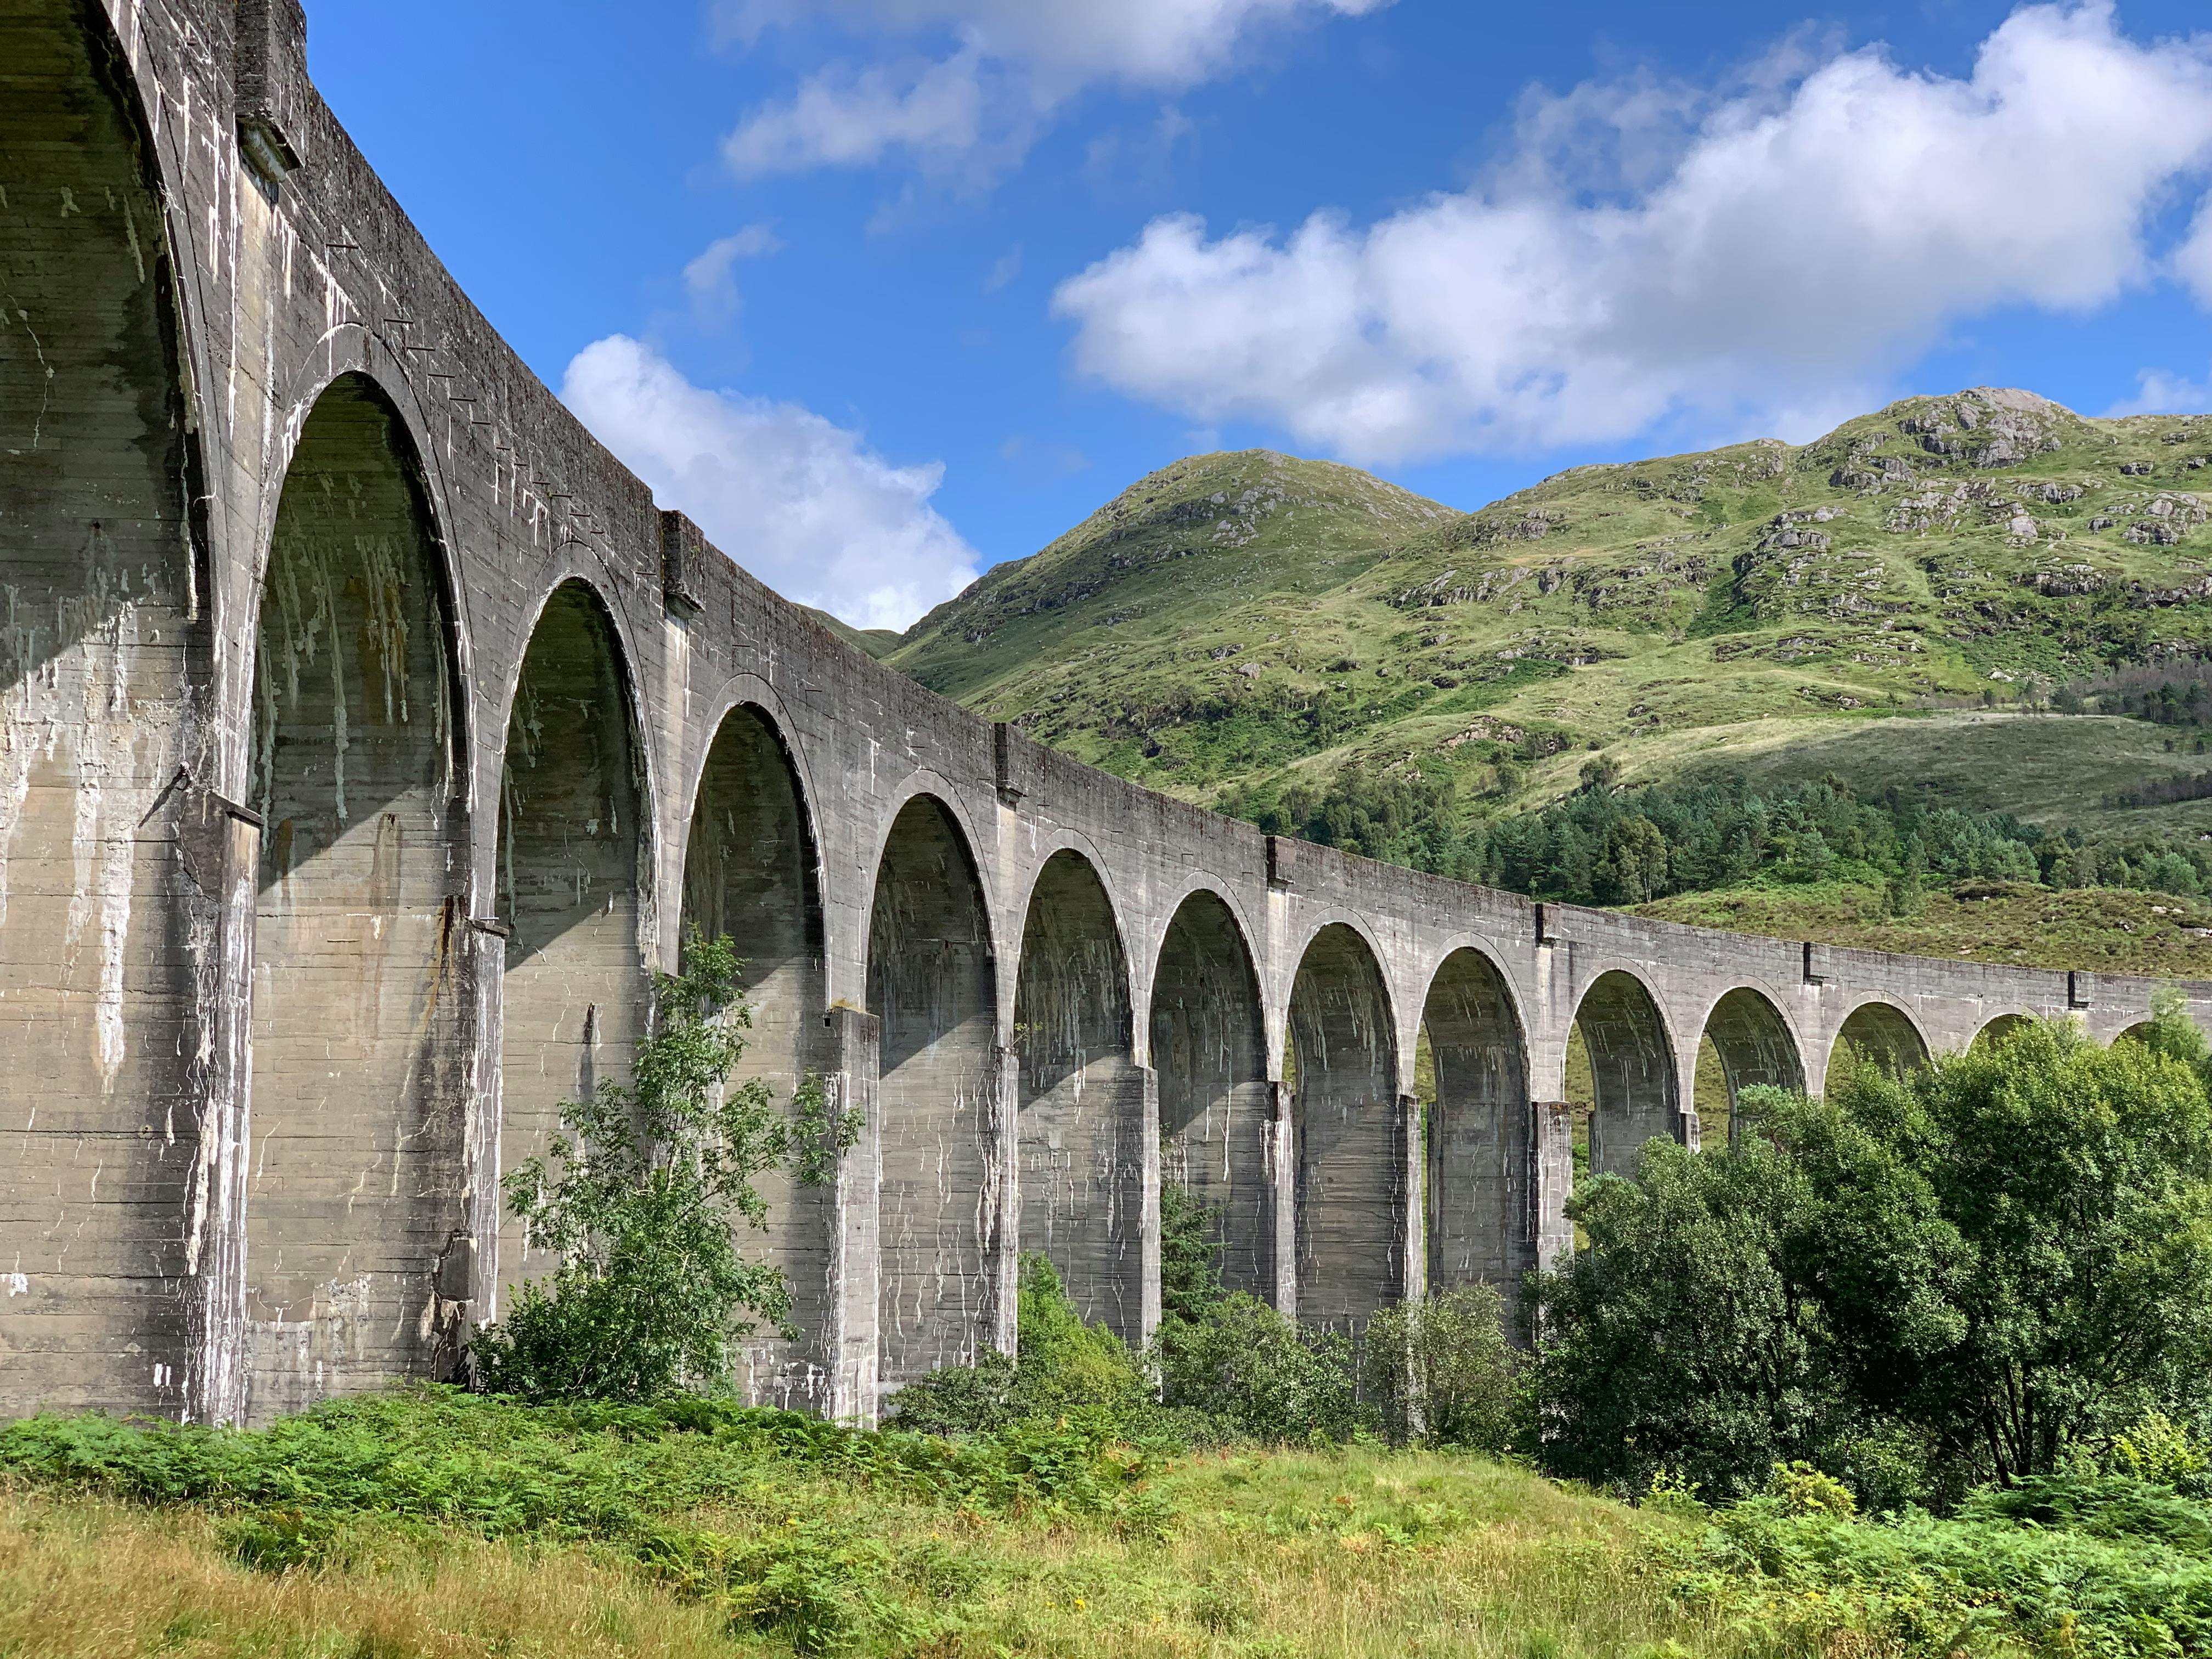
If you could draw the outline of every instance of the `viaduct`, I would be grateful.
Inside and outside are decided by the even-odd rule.
[[[299,0],[0,0],[0,1412],[94,1407],[251,1422],[404,1376],[445,1375],[513,1284],[544,1268],[501,1212],[499,1173],[543,1148],[562,1100],[626,1067],[659,967],[691,926],[732,933],[750,961],[759,1072],[784,1084],[812,1069],[865,1127],[832,1187],[774,1190],[764,1249],[790,1273],[805,1335],[746,1350],[755,1395],[865,1421],[903,1380],[1012,1341],[1017,1255],[1048,1251],[1087,1312],[1136,1339],[1158,1319],[1160,1190],[1176,1182],[1226,1213],[1227,1279],[1304,1317],[1346,1323],[1425,1286],[1517,1276],[1571,1247],[1565,1056],[1578,1029],[1593,1068],[1595,1167],[1624,1170],[1649,1136],[1697,1137],[1696,1055],[1710,1036],[1733,1091],[1760,1080],[1818,1089],[1840,1042],[1908,1063],[2010,1017],[2075,1014],[2104,1038],[2146,1017],[2149,983],[1856,952],[1538,904],[1273,837],[1086,769],[968,714],[837,642],[663,510],[532,375],[456,287],[309,84]],[[1412,1057],[1426,1033],[1436,1098],[1413,1099]]]

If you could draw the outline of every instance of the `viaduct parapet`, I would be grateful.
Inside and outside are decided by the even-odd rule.
[[[1624,1170],[1649,1136],[1697,1137],[1696,1055],[1710,1036],[1726,1082],[1820,1085],[1840,1042],[1908,1061],[2011,1017],[2075,1014],[2107,1039],[2148,1013],[2146,981],[1958,964],[1729,935],[1524,901],[1272,837],[1082,768],[965,713],[842,645],[723,557],[592,440],[463,296],[308,84],[298,0],[0,0],[0,1411],[97,1407],[257,1421],[325,1396],[454,1370],[468,1330],[546,1263],[501,1214],[499,1173],[544,1148],[560,1102],[624,1069],[645,1018],[649,970],[672,964],[687,927],[732,933],[748,957],[758,1039],[747,1062],[783,1085],[811,1068],[865,1127],[833,1187],[773,1192],[765,1249],[792,1275],[804,1338],[747,1351],[756,1395],[856,1419],[915,1374],[1012,1342],[1017,1255],[1048,1251],[1088,1313],[1139,1339],[1158,1317],[1160,1191],[1173,1182],[1225,1212],[1227,1279],[1309,1318],[1347,1323],[1427,1285],[1518,1278],[1570,1247],[1565,1056],[1578,1025],[1595,1077],[1594,1165]],[[1413,1057],[1425,1032],[1435,1102],[1414,1099]]]

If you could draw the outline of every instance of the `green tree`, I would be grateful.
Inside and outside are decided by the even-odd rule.
[[[1889,877],[1885,891],[1885,908],[1893,917],[1911,918],[1918,916],[1924,910],[1926,866],[1925,849],[1917,836],[1908,836],[1904,842],[1898,870]]]
[[[1198,1413],[1236,1437],[1267,1442],[1342,1440],[1372,1423],[1358,1396],[1351,1344],[1340,1334],[1305,1328],[1249,1294],[1232,1293],[1216,1304],[1202,1323],[1164,1320],[1151,1352],[1166,1406]]]
[[[1401,1304],[1378,1310],[1361,1334],[1362,1394],[1381,1413],[1385,1429],[1395,1441],[1502,1453],[1517,1438],[1522,1425],[1519,1357],[1504,1334],[1503,1297],[1491,1285],[1470,1284],[1437,1293],[1418,1304]]]
[[[1802,1106],[1790,1115],[1798,1164],[1822,1195],[1816,1228],[1793,1242],[1796,1271],[1817,1277],[1840,1361],[1869,1408],[1917,1426],[2001,1483],[2052,1472],[2072,1447],[2104,1437],[2154,1408],[2189,1410],[2203,1403],[2212,1346],[2212,1109],[2204,1092],[2204,1040],[2170,1008],[2155,1021],[2149,1040],[2100,1048],[2067,1024],[2050,1022],[1900,1077],[1855,1067],[1832,1086],[1827,1107]]]
[[[1790,1157],[1771,1144],[1747,1135],[1733,1152],[1698,1152],[1658,1141],[1644,1149],[1638,1181],[1602,1176],[1576,1192],[1568,1210],[1589,1241],[1563,1271],[1540,1280],[1536,1386],[1545,1463],[1557,1474],[1641,1490],[1664,1470],[1717,1497],[1737,1498],[1759,1491],[1776,1463],[1816,1456],[1839,1431],[1844,1410],[1823,1352],[1820,1311],[1809,1287],[1787,1272],[1784,1245],[1817,1200]],[[1746,1090],[1745,1109],[1755,1110],[1765,1091]]]
[[[1983,1480],[2005,1484],[2048,1475],[2154,1412],[2195,1421],[2212,1401],[2212,1110],[2205,1041],[2170,1000],[2141,1037],[2102,1048],[2065,1024],[2045,1024],[1903,1075],[1840,1060],[1822,1101],[1762,1089],[1745,1091],[1745,1132],[1729,1152],[1647,1147],[1637,1182],[1603,1178],[1577,1195],[1572,1210],[1591,1247],[1541,1285],[1542,1337],[1536,1360],[1546,1457],[1560,1474],[1640,1486],[1662,1468],[1733,1497],[1754,1490],[1772,1464],[1800,1458],[1897,1496],[1925,1498]],[[1917,1476],[1896,1473],[1904,1448],[1920,1461]]]
[[[562,1129],[545,1154],[509,1173],[502,1188],[532,1247],[558,1252],[562,1262],[548,1280],[524,1285],[506,1319],[477,1333],[471,1346],[482,1387],[525,1398],[647,1400],[683,1390],[710,1391],[727,1385],[731,1343],[764,1321],[793,1337],[791,1290],[779,1267],[741,1258],[733,1237],[738,1225],[763,1226],[768,1208],[754,1182],[767,1170],[788,1167],[803,1185],[828,1182],[860,1126],[832,1113],[818,1078],[800,1079],[787,1110],[763,1079],[729,1085],[746,1047],[750,1018],[732,940],[692,939],[681,974],[655,975],[654,1026],[638,1048],[629,1085],[605,1079],[590,1099],[561,1105]]]
[[[1605,847],[1595,873],[1598,895],[1608,903],[1640,904],[1662,895],[1668,887],[1669,851],[1665,836],[1649,817],[1633,813],[1614,823],[1607,832]]]
[[[1194,1323],[1201,1322],[1225,1292],[1219,1274],[1221,1209],[1194,1199],[1179,1183],[1164,1182],[1161,1188],[1162,1260],[1162,1304],[1164,1315]]]

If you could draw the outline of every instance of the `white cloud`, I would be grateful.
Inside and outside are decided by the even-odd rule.
[[[2174,255],[2172,263],[2175,276],[2191,290],[2200,305],[2212,310],[2212,198],[2209,198],[2197,213],[2190,234]]]
[[[875,38],[950,37],[955,46],[945,57],[829,66],[806,77],[793,94],[753,111],[725,142],[724,155],[733,169],[747,176],[828,166],[872,165],[899,151],[926,172],[984,179],[1019,160],[1056,108],[1089,85],[1107,82],[1142,89],[1183,88],[1218,75],[1256,31],[1334,15],[1362,16],[1392,0],[720,0],[715,18],[724,37],[751,44],[766,30],[827,18],[853,33]]]
[[[2105,413],[2112,417],[2146,414],[2193,414],[2212,410],[2212,382],[2197,382],[2166,371],[2148,368],[2137,371],[2138,395],[2114,405]]]
[[[725,325],[735,318],[741,306],[733,269],[739,261],[779,252],[785,245],[769,223],[754,223],[731,235],[716,240],[684,268],[683,276],[696,319],[710,326]]]
[[[695,386],[649,346],[617,334],[586,346],[568,365],[562,398],[609,448],[651,486],[661,504],[687,513],[715,544],[756,576],[790,599],[824,609],[858,626],[902,629],[973,581],[978,574],[976,552],[929,503],[943,477],[941,464],[896,467],[866,447],[861,436],[803,408]]]
[[[1284,239],[1249,228],[1213,238],[1196,217],[1169,216],[1058,289],[1054,310],[1073,322],[1079,370],[1203,422],[1256,418],[1360,461],[1622,439],[1672,416],[1733,423],[1811,410],[1840,383],[1879,385],[1959,319],[2008,304],[2076,311],[2106,302],[2157,268],[2144,239],[2153,213],[2212,161],[2212,44],[2204,39],[2142,46],[2118,34],[2108,3],[2022,8],[1984,41],[1969,81],[1908,72],[1877,50],[1771,58],[1724,96],[1637,84],[1537,100],[1523,111],[1522,146],[1478,189],[1443,196],[1366,228],[1322,212]]]
[[[939,63],[918,58],[865,67],[834,66],[807,78],[792,98],[758,109],[723,142],[724,158],[736,172],[747,177],[827,166],[872,165],[893,149],[904,149],[927,169],[940,170],[964,158],[984,141],[985,65],[973,50],[963,50]]]
[[[982,289],[987,295],[995,293],[1006,288],[1020,276],[1024,261],[1022,247],[1018,244],[999,258],[993,264],[984,279]]]

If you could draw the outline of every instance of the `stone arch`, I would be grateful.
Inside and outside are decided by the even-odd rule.
[[[1528,1082],[1528,1058],[1522,1030],[1509,986],[1495,961],[1477,948],[1462,947],[1445,957],[1431,981],[1421,1017],[1435,1073],[1435,1098],[1428,1109],[1425,1136],[1426,1189],[1424,1204],[1427,1283],[1437,1290],[1481,1281],[1513,1291],[1536,1260],[1538,1138]]]
[[[1843,1021],[1830,1048],[1829,1070],[1847,1047],[1882,1070],[1895,1073],[1928,1065],[1929,1048],[1912,1017],[1897,1006],[1876,1000],[1862,1003]]]
[[[188,1258],[180,1217],[195,1214],[198,1122],[215,1081],[201,1066],[211,1013],[195,988],[227,884],[191,839],[217,769],[207,711],[214,686],[206,507],[159,156],[125,54],[101,8],[79,0],[21,0],[0,24],[0,536],[6,543],[6,586],[0,592],[0,1126],[9,1150],[0,1181],[0,1264],[21,1276],[8,1306],[13,1399],[67,1409],[181,1410],[195,1370],[190,1286],[196,1273],[217,1271],[222,1246]]]
[[[733,1081],[762,1079],[787,1103],[807,1072],[825,1070],[826,960],[816,837],[806,798],[789,745],[768,710],[741,702],[729,710],[715,730],[699,775],[684,852],[681,938],[730,936],[744,963],[742,977],[751,1014],[748,1048]],[[824,1344],[831,1327],[836,1272],[833,1194],[827,1188],[802,1187],[782,1171],[769,1171],[755,1182],[767,1206],[766,1229],[739,1238],[740,1249],[780,1264],[793,1286],[794,1322],[804,1334],[797,1344],[760,1334],[744,1344],[742,1367],[749,1395],[790,1407],[828,1408],[824,1388],[833,1365]]]
[[[1401,1097],[1395,1030],[1387,986],[1374,951],[1364,936],[1348,923],[1331,922],[1316,932],[1299,963],[1289,1006],[1290,1047],[1294,1061],[1293,1124],[1296,1311],[1305,1319],[1355,1330],[1376,1309],[1401,1297],[1408,1277],[1404,1238],[1408,1166],[1406,1106]]]
[[[249,803],[264,823],[255,930],[252,1017],[254,1152],[246,1214],[249,1413],[257,1419],[298,1410],[319,1395],[376,1386],[393,1376],[450,1371],[459,1361],[465,1194],[460,1182],[470,1056],[463,969],[469,834],[453,712],[459,702],[438,544],[416,455],[387,399],[364,377],[346,376],[331,385],[309,413],[283,483],[266,565],[255,638]]]
[[[2147,1019],[2131,1023],[2118,1033],[2112,1041],[2131,1040],[2140,1042],[2148,1042],[2153,1028],[2153,1021]]]
[[[1693,1091],[1692,1107],[1698,1113],[1702,1136],[1709,1141],[1732,1143],[1736,1133],[1738,1098],[1746,1088],[1768,1086],[1802,1092],[1807,1077],[1796,1039],[1783,1012],[1762,990],[1741,985],[1721,995],[1706,1016],[1702,1038],[1711,1044],[1719,1061],[1723,1086],[1720,1099],[1709,1102]]]
[[[493,878],[498,915],[508,929],[501,991],[500,1167],[505,1170],[543,1152],[558,1122],[560,1103],[587,1096],[603,1078],[625,1082],[648,1011],[649,988],[642,945],[651,905],[652,799],[627,659],[612,617],[595,588],[571,579],[549,593],[528,638],[510,702],[499,797],[498,849]],[[556,1264],[544,1251],[526,1251],[524,1236],[501,1206],[500,1277],[507,1284],[548,1271]]]
[[[1635,1176],[1642,1147],[1652,1139],[1682,1139],[1684,1127],[1675,1062],[1662,1011],[1643,980],[1624,969],[1601,973],[1583,993],[1574,1018],[1589,1059],[1595,1097],[1589,1133],[1589,1173]]]
[[[1113,908],[1094,866],[1079,853],[1062,849],[1044,861],[1031,890],[1017,976],[1014,1019],[1018,1083],[1018,1151],[1020,1246],[1052,1260],[1078,1309],[1133,1343],[1142,1342],[1146,1331],[1144,1249],[1147,1167],[1146,1076],[1134,1064],[1128,966]]]
[[[2034,1023],[2030,1016],[2016,1012],[1998,1014],[1984,1024],[1976,1032],[1969,1045],[1970,1048],[1993,1047],[2030,1028]]]
[[[996,1027],[996,965],[983,887],[968,842],[949,808],[933,794],[910,797],[892,823],[878,866],[869,923],[867,1007],[879,1022],[878,1375],[886,1391],[944,1364],[972,1363],[981,1349],[1004,1339],[998,1275],[1002,1272],[1005,1159],[1000,1119],[1002,1066]]]
[[[1259,985],[1244,933],[1226,902],[1211,890],[1199,890],[1181,902],[1163,938],[1152,981],[1149,1053],[1157,1074],[1163,1180],[1220,1214],[1218,1256],[1223,1283],[1229,1288],[1272,1299],[1277,1291],[1271,1148],[1274,1133],[1273,1089],[1267,1079],[1265,1023]]]

